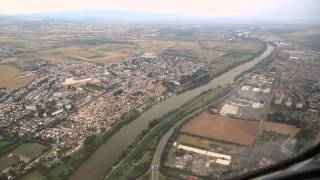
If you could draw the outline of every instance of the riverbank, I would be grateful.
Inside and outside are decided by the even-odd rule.
[[[271,63],[276,55],[277,55],[277,52],[275,51],[274,50],[271,54],[266,57],[265,58],[264,60],[258,63],[253,67],[247,70],[242,72],[236,76],[235,75],[234,81],[237,81],[244,77],[245,75],[254,71],[254,70],[263,66],[265,66]],[[277,45],[273,44],[271,44],[275,47]]]
[[[128,154],[112,169],[105,179],[109,180],[118,179],[135,179],[143,175],[148,170],[151,163],[155,148],[157,146],[158,142],[162,136],[166,133],[168,129],[179,121],[186,116],[202,108],[225,93],[223,87],[218,87],[214,89],[204,92],[198,96],[188,102],[172,113],[161,118],[160,122],[152,128],[147,131],[149,132],[140,139],[142,140],[136,140],[137,143],[131,146],[132,147]]]
[[[217,77],[225,73],[238,66],[246,63],[256,58],[262,54],[267,48],[267,44],[263,42],[260,42],[263,44],[263,48],[262,48],[258,51],[250,58],[242,61],[236,62],[232,64],[226,65],[227,66],[223,68],[218,71],[214,72],[209,72],[205,74],[199,76],[195,79],[190,81],[185,82],[187,83],[182,84],[181,88],[176,89],[175,92],[178,94],[182,93],[200,86],[205,84]]]
[[[112,129],[108,130],[107,130],[97,135],[95,135],[91,136],[86,139],[81,147],[75,152],[69,156],[67,156],[64,158],[62,163],[48,170],[49,169],[43,168],[39,168],[39,172],[43,175],[48,179],[65,179],[77,169],[84,162],[96,151],[98,147],[104,143],[123,126],[129,123],[135,119],[140,116],[140,113],[136,111],[132,111],[124,115],[119,122]]]
[[[233,83],[234,77],[244,71],[249,69],[261,61],[266,57],[274,51],[274,47],[268,44],[266,50],[263,54],[249,62],[238,66],[219,76],[212,80],[206,84],[194,89],[185,92],[178,95],[173,95],[166,100],[154,106],[147,111],[143,113],[136,119],[128,124],[124,126],[116,133],[106,142],[98,148],[96,152],[91,156],[88,159],[85,163],[76,170],[74,174],[71,175],[69,179],[73,180],[98,179],[102,179],[106,170],[114,165],[114,164],[128,147],[134,142],[136,138],[143,130],[148,129],[148,125],[151,120],[162,117],[173,109],[179,108],[184,104],[200,94],[204,91],[215,88],[220,85],[222,86]]]

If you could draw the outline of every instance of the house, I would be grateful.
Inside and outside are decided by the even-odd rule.
[[[304,103],[303,102],[299,102],[297,103],[296,104],[296,108],[301,109],[303,107]]]
[[[53,114],[50,115],[55,116],[62,113],[64,110],[65,109],[61,109],[57,110],[51,113]]]

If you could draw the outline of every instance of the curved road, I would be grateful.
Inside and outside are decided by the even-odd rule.
[[[233,90],[222,97],[214,101],[208,105],[204,107],[199,109],[185,117],[181,120],[179,121],[172,127],[170,129],[161,139],[154,154],[152,162],[150,167],[151,175],[151,179],[154,180],[158,180],[159,174],[159,170],[161,158],[161,156],[168,141],[175,130],[180,125],[189,117],[191,117],[195,114],[201,112],[209,106],[215,104],[220,103],[224,100],[229,96],[234,93],[249,79],[252,74],[265,65],[274,58],[274,54],[268,61],[262,63],[254,70],[246,75],[247,76],[243,82],[241,83],[235,88]],[[261,121],[261,125],[263,125],[265,121]]]
[[[239,87],[243,85],[245,81],[240,84],[233,90],[222,97],[205,106],[197,110],[186,116],[181,120],[179,121],[173,126],[170,129],[161,139],[154,154],[150,169],[151,170],[152,180],[158,180],[159,168],[160,164],[161,156],[168,141],[175,130],[178,127],[186,120],[190,117],[194,116],[194,115],[203,111],[208,107],[211,105],[219,103],[226,99],[229,96],[238,90]]]

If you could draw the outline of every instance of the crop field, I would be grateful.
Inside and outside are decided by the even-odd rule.
[[[41,57],[40,60],[59,62],[81,61],[85,61],[97,63],[106,63],[114,61],[121,60],[128,58],[138,53],[144,53],[149,52],[160,53],[170,47],[175,45],[177,43],[174,41],[148,40],[131,40],[127,42],[113,42],[105,44],[97,45],[74,45],[56,48],[52,48],[47,50],[37,52],[31,56],[35,57]],[[26,59],[31,59],[30,57]]]
[[[297,30],[297,31],[284,34],[285,36],[292,37],[298,37],[296,38],[303,37],[311,36],[313,35],[320,34],[320,28],[310,28],[312,29]]]
[[[282,134],[286,134],[291,136],[292,137],[296,135],[300,130],[300,129],[295,126],[291,125],[289,125],[281,123],[271,122],[267,122],[266,125],[266,130],[269,131],[274,131]]]
[[[24,143],[12,151],[14,153],[20,155],[29,159],[31,159],[35,158],[43,153],[44,150],[48,147],[40,144],[34,143]]]
[[[38,171],[34,171],[21,178],[23,180],[44,180],[45,179]]]
[[[259,122],[255,121],[240,120],[220,115],[214,115],[207,112],[204,112],[199,115],[190,120],[190,121],[181,128],[181,132],[198,136],[231,143],[243,145],[250,145],[254,142],[258,132],[259,126]]]
[[[240,61],[248,59],[247,54],[251,55],[257,52],[263,48],[263,45],[258,43],[246,42],[221,41],[178,41],[180,42],[176,42],[175,46],[172,47],[173,50],[184,50],[193,52],[197,54],[199,58],[199,60],[205,60],[212,63],[219,61],[236,60]],[[232,56],[229,57],[226,55],[234,53],[232,52],[238,52],[241,56],[237,55],[232,57]]]
[[[18,53],[12,57],[0,57],[0,88],[3,87],[10,89],[19,88],[24,86],[36,77],[35,75],[25,76],[22,78],[16,78],[23,74],[30,65],[35,62],[48,61],[63,63],[84,61],[102,64],[127,59],[135,55],[139,55],[145,53],[153,53],[160,55],[169,50],[179,53],[183,56],[191,54],[194,60],[204,61],[209,62],[209,68],[210,74],[214,76],[231,65],[238,64],[252,58],[255,54],[264,47],[262,43],[237,40],[227,40],[215,39],[214,33],[207,34],[204,32],[205,36],[213,36],[201,39],[202,35],[192,38],[192,40],[184,38],[180,36],[175,36],[168,38],[167,33],[163,36],[151,37],[145,36],[140,29],[137,33],[135,28],[120,25],[112,27],[88,27],[76,26],[71,25],[62,29],[54,27],[48,27],[36,30],[25,27],[8,27],[0,37],[0,45],[11,47]],[[20,65],[20,69],[6,66],[7,63],[14,63]],[[160,30],[156,28],[151,28],[152,32]],[[147,33],[150,27],[145,27]],[[103,34],[109,34],[107,39]],[[16,32],[13,34],[8,32]],[[89,33],[88,28],[91,28]]]
[[[36,77],[33,75],[31,75],[20,78],[18,78],[19,75],[20,77],[23,73],[18,70],[17,68],[10,65],[6,65],[0,64],[0,88],[19,88],[24,86],[34,79]]]
[[[12,142],[8,141],[4,140],[5,141],[0,141],[0,148],[4,148],[5,147]]]
[[[15,57],[4,58],[6,57],[0,57],[0,65],[7,64],[5,63],[10,63],[17,62],[17,58]]]
[[[11,166],[16,163],[14,160],[8,157],[8,154],[6,154],[1,156],[0,157],[0,172],[5,169]]]
[[[302,28],[303,29],[298,29],[288,30],[289,32],[284,31],[282,34],[280,31],[279,35],[287,39],[289,39],[292,41],[294,41],[303,45],[316,51],[320,51],[320,28],[318,27],[313,27],[315,28],[310,28],[306,29]],[[285,28],[284,30],[286,30]]]
[[[37,157],[43,153],[43,150],[47,149],[49,147],[40,144],[34,143],[25,143],[20,145],[13,150],[9,152],[6,152],[0,156],[0,172],[5,169],[13,165],[18,162],[9,156],[9,154],[14,154],[19,157],[21,161],[28,162],[32,159]],[[6,143],[8,144],[12,142],[8,141],[0,141],[2,144]]]
[[[176,141],[181,144],[189,146],[207,150],[211,150],[215,152],[231,154],[237,154],[244,150],[245,146],[240,146],[232,144],[226,143],[221,142],[213,140],[207,138],[203,138],[190,135],[182,134],[177,138],[177,140]]]
[[[124,59],[134,54],[133,48],[125,45],[120,45],[108,44],[106,45],[74,45],[62,47],[47,49],[49,50],[38,51],[32,54],[27,54],[22,56],[21,60],[26,61],[36,60],[34,59],[45,61],[51,61],[60,63],[62,62],[83,61],[99,63],[105,63],[117,60]]]
[[[171,47],[172,47],[176,46],[179,41],[167,40],[149,40],[138,39],[134,40],[131,40],[131,41],[138,51],[143,52],[148,52],[161,53],[165,50]]]
[[[189,145],[193,147],[197,147],[201,148],[200,147],[207,150],[210,149],[210,145],[213,141],[208,139],[192,136],[184,134],[181,134],[177,139],[176,141],[182,144]]]
[[[151,52],[159,54],[169,49],[180,51],[193,52],[199,56],[199,60],[205,60],[212,62],[227,60],[234,60],[234,58],[225,57],[225,55],[235,51],[247,54],[252,54],[258,52],[263,46],[259,43],[240,41],[242,42],[232,41],[195,41],[173,40],[155,40],[145,39],[131,39],[127,41],[113,41],[101,44],[86,44],[76,43],[69,45],[56,45],[55,47],[47,48],[37,48],[31,53],[26,53],[19,55],[18,60],[25,62],[37,60],[60,62],[85,61],[99,63],[105,63],[125,59],[139,53],[144,53]],[[248,57],[236,56],[237,60],[245,59]],[[9,58],[2,58],[2,61],[10,61]],[[41,39],[37,39],[37,41],[41,41]],[[27,42],[20,42],[23,44]]]

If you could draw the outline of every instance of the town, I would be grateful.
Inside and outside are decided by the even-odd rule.
[[[151,54],[143,54],[127,60],[119,61],[104,65],[99,65],[88,62],[64,63],[55,63],[51,62],[34,64],[33,70],[40,74],[39,78],[29,83],[26,87],[15,90],[1,90],[1,101],[0,108],[1,129],[2,133],[12,137],[28,137],[42,140],[49,143],[52,148],[37,159],[46,162],[45,165],[49,167],[78,149],[87,137],[94,134],[98,134],[111,128],[126,114],[135,110],[142,112],[149,108],[152,104],[156,104],[163,100],[171,94],[163,85],[164,82],[171,83],[178,86],[181,79],[192,75],[206,68],[205,63],[182,60],[178,58],[168,59]],[[20,172],[20,168],[14,169],[9,167],[2,169],[2,173]],[[32,166],[28,166],[24,168],[32,168]]]

